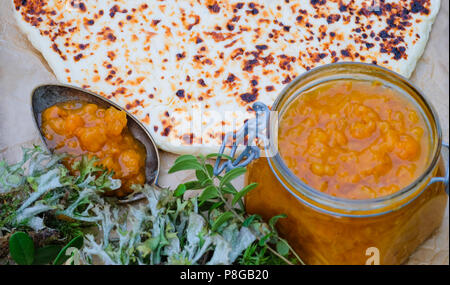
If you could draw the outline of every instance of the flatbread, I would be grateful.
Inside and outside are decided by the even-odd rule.
[[[369,0],[312,0],[308,1],[278,0],[255,1],[147,0],[13,0],[17,21],[34,46],[43,54],[59,81],[91,90],[116,102],[131,112],[145,124],[161,149],[180,154],[195,154],[216,152],[225,133],[237,129],[253,114],[251,106],[256,101],[271,105],[281,90],[298,75],[319,65],[340,61],[357,61],[380,64],[409,78],[425,48],[432,25],[440,6],[440,0]]]

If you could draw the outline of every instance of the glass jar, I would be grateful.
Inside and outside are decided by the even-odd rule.
[[[314,69],[297,78],[283,90],[272,107],[272,111],[276,111],[280,120],[290,102],[306,90],[325,82],[340,79],[351,79],[377,81],[398,91],[414,103],[425,119],[429,128],[431,144],[429,164],[424,173],[408,186],[393,194],[374,199],[362,200],[354,200],[335,197],[316,190],[308,186],[290,171],[279,154],[260,158],[252,162],[248,167],[246,182],[255,182],[259,185],[246,196],[246,208],[249,213],[256,213],[267,219],[281,213],[287,214],[287,218],[279,220],[277,227],[279,233],[287,239],[306,264],[364,264],[368,263],[393,264],[401,264],[441,225],[448,199],[445,187],[448,191],[448,147],[442,147],[442,136],[439,121],[434,110],[421,93],[404,78],[386,69],[373,65],[358,63],[336,63]],[[269,135],[271,145],[275,145],[277,137],[277,120],[271,120]]]

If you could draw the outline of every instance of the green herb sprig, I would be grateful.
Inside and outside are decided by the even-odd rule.
[[[202,191],[199,197],[199,206],[208,205],[205,209],[209,213],[214,210],[221,210],[222,212],[216,219],[211,220],[211,227],[213,231],[216,230],[225,223],[233,218],[238,221],[239,225],[249,228],[257,238],[258,242],[246,251],[248,259],[251,252],[265,255],[267,250],[287,264],[299,263],[303,264],[302,260],[295,252],[285,239],[281,238],[278,234],[275,227],[276,222],[281,218],[286,218],[286,215],[279,215],[270,219],[269,223],[269,227],[262,222],[262,218],[258,215],[248,215],[245,211],[242,198],[252,190],[257,187],[257,183],[251,183],[239,191],[233,186],[232,181],[237,178],[245,174],[246,169],[242,167],[235,168],[226,173],[222,176],[218,175],[214,175],[212,165],[208,163],[208,159],[217,157],[217,153],[206,156],[201,156],[197,157],[190,155],[186,155],[178,157],[168,173],[173,173],[184,170],[195,170],[197,180],[190,181],[177,187],[175,195],[179,197],[183,195],[187,190],[198,190]],[[294,256],[293,262],[287,258],[290,256]],[[232,159],[230,156],[225,158]]]

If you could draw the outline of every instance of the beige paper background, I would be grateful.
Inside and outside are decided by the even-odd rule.
[[[42,56],[33,48],[26,38],[20,31],[13,18],[11,0],[0,0],[0,158],[15,161],[19,159],[21,155],[20,146],[25,145],[40,144],[38,134],[33,124],[30,102],[30,96],[33,89],[38,85],[46,83],[58,83]],[[443,0],[441,9],[434,25],[428,46],[411,79],[414,84],[420,88],[429,99],[437,110],[444,132],[444,141],[449,142],[449,5],[449,1]],[[442,227],[410,257],[408,264],[449,264],[449,218],[448,209]],[[172,154],[161,152],[161,171],[160,184],[166,186],[175,186],[194,177],[191,173],[172,175],[166,173],[176,156]],[[237,184],[243,184],[242,180]]]

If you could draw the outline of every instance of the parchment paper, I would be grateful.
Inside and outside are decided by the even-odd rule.
[[[18,28],[12,15],[12,0],[0,0],[0,159],[6,159],[12,162],[18,160],[21,156],[21,145],[29,146],[40,143],[37,132],[32,121],[30,97],[32,90],[38,85],[46,83],[58,83],[42,56],[34,49]],[[444,0],[439,14],[433,28],[432,34],[424,55],[418,64],[415,72],[412,77],[412,82],[422,90],[432,103],[438,112],[444,133],[444,141],[449,142],[449,20],[449,1]],[[449,264],[449,220],[447,207],[446,217],[440,229],[409,258],[408,264]],[[193,173],[185,173],[174,175],[168,175],[167,170],[177,156],[167,153],[161,152],[161,170],[160,185],[175,187],[180,183],[194,178]],[[238,184],[243,185],[242,179]]]

